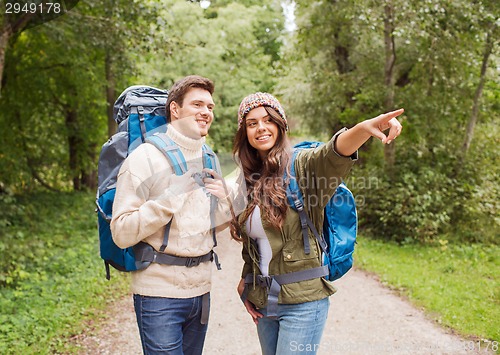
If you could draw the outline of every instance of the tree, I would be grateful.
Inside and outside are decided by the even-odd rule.
[[[106,85],[105,66],[106,42],[100,34],[116,24],[105,17],[103,12],[91,2],[82,2],[74,10],[59,18],[23,32],[17,41],[13,43],[7,57],[7,71],[3,81],[7,84],[1,104],[5,109],[0,116],[3,127],[15,127],[6,132],[6,141],[13,144],[2,148],[11,153],[3,155],[7,159],[16,156],[24,157],[14,164],[19,169],[2,171],[0,181],[19,187],[32,185],[28,183],[32,177],[44,186],[56,189],[67,189],[69,180],[73,189],[95,188],[96,154],[106,136],[101,129],[106,110]],[[115,61],[115,70],[122,73],[116,80],[121,82],[130,70],[116,64],[127,63],[127,57],[122,55],[120,61]],[[129,41],[129,36],[121,36],[112,42],[118,47]],[[28,106],[25,101],[28,96],[30,100]],[[130,7],[123,2],[121,7]]]
[[[299,120],[302,128],[316,134],[332,133],[343,125],[351,125],[361,120],[395,108],[404,107],[410,119],[404,122],[404,133],[397,141],[397,160],[394,143],[382,149],[381,145],[368,143],[363,147],[365,160],[359,173],[378,178],[378,186],[361,187],[360,193],[374,203],[367,203],[363,210],[366,224],[388,237],[403,240],[409,235],[417,234],[423,240],[428,240],[462,221],[471,220],[466,215],[476,215],[481,210],[479,197],[473,191],[491,190],[490,184],[480,180],[478,176],[491,176],[477,160],[481,157],[475,153],[466,164],[468,173],[460,177],[454,174],[454,168],[461,153],[467,125],[472,121],[465,112],[478,112],[478,118],[496,117],[494,99],[495,78],[485,68],[480,77],[475,69],[484,64],[488,48],[483,40],[498,16],[494,2],[442,1],[359,0],[351,2],[333,1],[297,1],[297,30],[289,41],[291,47],[287,52],[290,58],[288,76],[278,85],[286,98],[285,104],[289,106],[288,115]],[[479,90],[483,86],[489,90],[481,110],[477,109]],[[386,191],[389,185],[394,193],[387,197]],[[482,142],[481,146],[492,146],[493,142]],[[480,139],[492,139],[483,134]]]
[[[216,87],[214,97],[216,103],[215,122],[210,131],[209,139],[214,142],[214,147],[218,152],[231,150],[233,137],[237,127],[236,115],[241,99],[252,91],[270,91],[274,84],[274,63],[279,59],[280,37],[283,26],[283,15],[279,4],[260,1],[260,5],[245,6],[239,3],[214,2],[205,11],[196,4],[188,2],[167,1],[159,17],[163,21],[162,32],[156,32],[157,52],[143,66],[143,77],[145,81],[160,87],[169,88],[175,81],[183,76],[196,73],[214,80]]]
[[[1,93],[3,82],[3,74],[5,62],[5,56],[12,38],[28,28],[42,24],[60,16],[71,10],[77,4],[79,0],[67,0],[62,2],[54,1],[49,4],[44,2],[37,4],[30,1],[20,1],[12,2],[0,1],[1,10],[0,37],[0,80],[0,91]],[[25,6],[29,6],[27,11],[23,10]]]
[[[481,99],[486,78],[486,73],[488,66],[489,59],[493,51],[495,43],[495,38],[498,38],[498,23],[492,23],[491,28],[487,31],[479,79],[479,83],[476,88],[471,115],[467,125],[462,149],[460,151],[459,157],[457,160],[456,171],[459,172],[464,163],[465,158],[467,153],[470,148],[474,133],[474,129],[477,123]]]

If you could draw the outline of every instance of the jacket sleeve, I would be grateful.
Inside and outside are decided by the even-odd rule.
[[[348,157],[342,156],[335,151],[335,143],[338,136],[348,129],[344,128],[338,132],[326,143],[314,149],[306,149],[298,153],[295,163],[295,168],[299,186],[304,196],[305,204],[308,209],[319,207],[322,209],[334,194],[337,187],[348,174],[357,159],[358,151]]]
[[[174,175],[166,160],[160,152],[153,154],[148,149],[148,144],[143,144],[134,151],[125,161],[121,168],[118,176],[111,223],[111,230],[114,242],[121,248],[132,246],[163,228],[170,220],[175,212],[181,209],[186,199],[186,194],[180,195],[168,189],[168,181]],[[156,196],[159,182],[167,186],[161,195]]]

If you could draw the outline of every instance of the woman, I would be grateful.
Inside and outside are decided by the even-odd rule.
[[[290,172],[292,149],[286,134],[288,127],[285,113],[279,101],[273,95],[258,92],[243,99],[239,109],[239,124],[232,153],[240,161],[247,189],[248,206],[231,227],[233,238],[243,240],[243,253],[244,265],[238,289],[247,310],[257,325],[258,334],[263,354],[285,354],[297,352],[317,353],[329,309],[329,296],[336,291],[335,286],[320,276],[281,285],[276,283],[275,276],[321,267],[321,250],[313,235],[309,232],[310,254],[304,252],[302,231],[298,214],[287,205],[285,175]],[[296,177],[300,186],[308,213],[317,230],[321,230],[324,204],[332,197],[338,184],[347,174],[357,158],[357,149],[372,136],[379,138],[385,144],[389,144],[400,134],[402,126],[396,118],[405,111],[401,109],[362,122],[348,130],[344,128],[335,134],[329,142],[317,148],[300,151],[295,160]],[[382,132],[389,129],[387,136]],[[273,299],[272,295],[277,295],[277,300]]]

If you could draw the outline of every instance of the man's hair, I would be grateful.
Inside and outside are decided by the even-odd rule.
[[[212,95],[214,91],[214,83],[210,79],[196,75],[191,75],[183,78],[174,83],[174,84],[170,90],[166,104],[166,118],[167,122],[171,122],[170,106],[171,102],[175,102],[182,107],[184,98],[186,94],[190,89],[195,88],[200,88],[208,91]]]

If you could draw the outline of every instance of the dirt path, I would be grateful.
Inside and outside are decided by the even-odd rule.
[[[352,270],[336,283],[340,290],[332,297],[329,315],[326,327],[318,354],[366,355],[375,354],[488,354],[475,350],[468,350],[474,343],[451,334],[428,319],[418,310],[383,286],[372,276],[357,270]],[[209,328],[205,345],[205,354],[246,355],[261,354],[255,327],[236,294],[236,285],[239,280],[242,262],[240,256],[240,245],[226,237],[221,239],[217,250],[224,270],[214,273],[214,281]],[[93,331],[77,341],[81,346],[81,354],[102,354],[137,355],[142,354],[132,302],[131,296],[118,303],[100,331]]]

